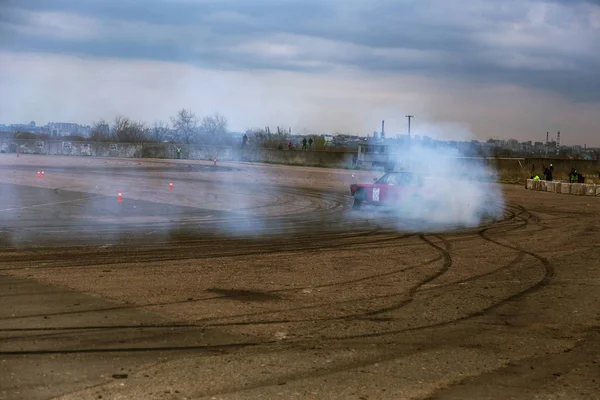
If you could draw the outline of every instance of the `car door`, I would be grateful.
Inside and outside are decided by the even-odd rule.
[[[369,191],[368,195],[369,197],[369,201],[375,204],[382,204],[386,203],[389,199],[389,187],[390,175],[384,175],[383,177],[373,184]]]
[[[415,198],[422,198],[422,190],[420,182],[418,175],[410,173],[411,174],[405,174],[402,179],[401,191],[399,194],[398,199],[400,202],[405,201],[409,201]]]
[[[412,196],[421,194],[421,191],[419,179],[417,175],[415,174],[409,174],[406,178],[406,185],[405,192],[406,190],[406,195]]]
[[[383,193],[382,197],[384,202],[387,204],[393,204],[397,203],[402,193],[402,186],[399,184],[398,179],[400,175],[396,173],[391,173],[388,178],[384,186],[381,190]]]
[[[393,204],[400,204],[404,202],[407,198],[414,194],[415,190],[414,183],[414,178],[413,174],[407,173],[398,173],[393,176],[393,179],[390,179],[390,184],[387,189],[386,198],[387,202]]]

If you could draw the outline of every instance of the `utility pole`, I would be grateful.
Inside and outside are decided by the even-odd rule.
[[[406,115],[406,116],[408,119],[408,130],[409,142],[411,138],[410,123],[411,125],[411,118],[415,118],[414,117],[413,115]]]

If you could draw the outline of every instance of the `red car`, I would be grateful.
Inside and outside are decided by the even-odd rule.
[[[373,183],[368,183],[354,184],[350,185],[350,190],[354,200],[352,208],[357,210],[363,205],[374,205],[399,206],[405,203],[410,203],[414,204],[428,198],[428,192],[424,186],[424,178],[416,173],[399,171],[401,172],[390,172],[378,179]]]

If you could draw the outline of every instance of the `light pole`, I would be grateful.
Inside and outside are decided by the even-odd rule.
[[[411,125],[411,118],[415,118],[414,117],[413,115],[406,115],[406,116],[408,119],[408,130],[409,142],[411,138],[410,123]]]

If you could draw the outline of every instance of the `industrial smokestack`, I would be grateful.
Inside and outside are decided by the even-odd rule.
[[[382,120],[381,136],[383,138],[385,138],[384,124],[384,120]]]

